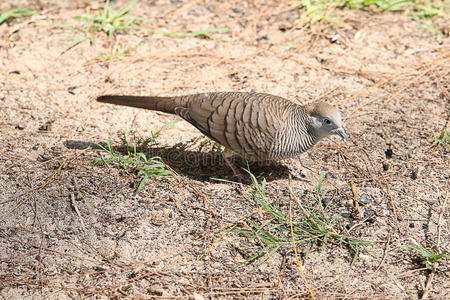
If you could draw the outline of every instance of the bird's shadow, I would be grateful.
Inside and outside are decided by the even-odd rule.
[[[220,152],[211,151],[209,152],[186,150],[183,144],[178,144],[172,147],[138,147],[136,151],[144,154],[147,158],[156,156],[161,158],[166,165],[178,173],[199,181],[216,182],[223,180],[237,182],[236,178]],[[290,169],[282,164],[252,163],[236,156],[232,160],[245,176],[249,171],[258,179],[265,178],[267,182],[289,177]],[[108,149],[108,145],[102,141],[98,143],[73,140],[66,140],[63,143],[66,148],[76,150],[84,150],[89,149],[97,151],[102,149],[102,147]],[[110,146],[114,152],[126,155],[131,150],[124,145]]]

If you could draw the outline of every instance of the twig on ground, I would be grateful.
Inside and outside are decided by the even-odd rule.
[[[72,154],[68,154],[60,165],[57,170],[54,171],[52,175],[48,177],[46,181],[37,189],[33,192],[27,197],[21,201],[14,207],[11,209],[1,217],[0,218],[0,223],[8,217],[8,216],[22,205],[44,189],[54,178],[62,169],[63,167],[66,163],[71,155]]]
[[[441,207],[441,210],[439,215],[438,224],[437,240],[436,245],[438,252],[442,252],[440,250],[440,240],[441,234],[442,220],[446,207],[448,199],[448,188],[447,190],[444,202]],[[428,295],[431,290],[431,285],[433,280],[436,273],[436,268],[438,264],[437,260],[433,265],[432,268],[431,272],[429,276],[425,287],[422,295],[421,299],[427,299]]]
[[[85,225],[84,224],[83,219],[79,210],[77,206],[74,193],[72,193],[70,194],[71,198],[71,205],[73,209],[74,209],[78,216],[79,217],[82,228],[85,229]]]

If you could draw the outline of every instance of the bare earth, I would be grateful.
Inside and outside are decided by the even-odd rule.
[[[450,38],[444,34],[440,42],[416,22],[401,14],[377,14],[356,10],[338,10],[333,13],[346,24],[317,23],[313,26],[303,23],[291,28],[298,13],[283,1],[141,1],[129,13],[147,18],[143,26],[170,32],[182,32],[228,27],[230,32],[214,34],[210,39],[190,37],[184,39],[136,31],[123,32],[112,39],[99,32],[95,45],[84,42],[60,56],[72,32],[57,25],[64,23],[76,24],[72,17],[93,12],[104,5],[97,1],[6,1],[0,2],[0,11],[15,7],[40,9],[42,14],[10,21],[0,27],[0,299],[33,298],[59,299],[76,298],[193,298],[195,294],[214,299],[275,299],[311,297],[302,277],[291,245],[284,246],[259,267],[251,264],[232,270],[240,262],[266,246],[261,242],[250,240],[230,229],[249,229],[248,222],[240,221],[251,213],[254,220],[268,219],[267,214],[256,205],[249,190],[242,191],[235,184],[213,181],[211,177],[233,180],[232,172],[218,160],[207,160],[213,149],[208,140],[186,122],[180,122],[162,132],[155,146],[176,172],[173,176],[150,178],[141,193],[133,197],[138,179],[115,166],[96,166],[91,161],[100,155],[91,151],[90,143],[112,139],[113,146],[120,146],[120,132],[125,129],[145,138],[177,117],[161,113],[101,104],[93,100],[99,94],[176,95],[212,91],[255,91],[275,94],[300,103],[308,103],[320,100],[338,105],[343,113],[344,126],[351,139],[346,144],[335,136],[322,141],[310,151],[282,163],[292,169],[278,171],[255,167],[251,170],[260,178],[267,178],[267,197],[287,212],[289,205],[289,172],[293,177],[292,188],[299,201],[313,205],[312,195],[322,172],[326,172],[324,185],[334,197],[329,215],[351,214],[351,219],[340,220],[341,234],[376,243],[379,247],[364,247],[352,266],[353,251],[336,243],[314,248],[302,267],[313,294],[319,299],[418,299],[425,293],[432,299],[450,299],[449,260],[441,259],[432,275],[417,260],[417,252],[398,249],[399,245],[425,246],[450,252],[448,195],[450,178],[449,151],[431,148],[431,139],[448,127],[450,76]],[[125,56],[106,61],[98,56],[110,53],[119,43],[125,48],[138,47]],[[293,211],[294,222],[303,213],[297,204]],[[369,222],[363,214],[368,211],[375,213]],[[115,7],[123,7],[128,1],[114,1]],[[442,28],[450,27],[448,19],[440,20]],[[305,256],[306,246],[299,246],[300,255]],[[363,197],[368,203],[356,204]]]

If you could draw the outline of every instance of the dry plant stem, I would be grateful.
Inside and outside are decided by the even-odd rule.
[[[21,201],[14,207],[0,218],[0,223],[4,220],[13,212],[22,205],[29,200],[34,196],[45,188],[61,170],[71,155],[72,154],[68,154],[60,165],[58,169],[54,171],[52,175],[36,190],[23,200]]]
[[[171,173],[171,176],[176,180],[178,185],[182,184],[184,186],[192,186],[193,188],[193,185],[186,185],[183,178],[172,168],[162,159],[161,161],[165,166]],[[193,211],[191,203],[188,200],[187,203],[189,207],[191,212],[195,217],[194,219],[196,223],[201,227],[198,216]],[[181,211],[181,208],[177,206]]]
[[[436,248],[439,253],[440,251],[440,241],[441,233],[442,221],[443,217],[446,207],[448,199],[448,190],[447,188],[445,199],[443,204],[442,205],[438,221],[438,228],[437,239]],[[436,268],[439,262],[435,262],[432,267],[432,269],[429,277],[428,278],[424,291],[422,295],[421,299],[427,299],[430,291],[432,282],[436,273]]]
[[[440,118],[446,118],[442,115],[421,105],[415,101],[413,101],[417,99],[412,99],[408,97],[400,96],[405,94],[403,93],[408,90],[412,85],[417,84],[425,84],[429,79],[425,77],[440,65],[431,65],[419,74],[412,74],[409,76],[414,76],[414,78],[408,81],[406,81],[403,87],[399,89],[398,88],[394,88],[389,91],[389,98],[394,99],[396,98],[401,100],[410,102],[417,107],[423,111],[436,116]],[[375,102],[373,101],[369,101],[368,103]],[[419,80],[422,79],[422,82]]]
[[[389,251],[390,245],[391,236],[389,232],[388,234],[386,244],[383,255],[382,259],[379,264],[378,266],[369,276],[364,282],[368,282],[368,279],[372,278],[376,273],[380,270],[384,263]],[[349,292],[346,296],[348,297],[353,294],[357,291],[359,290],[359,288],[355,288],[353,291]]]
[[[381,87],[394,80],[413,71],[421,69],[430,66],[438,64],[444,63],[450,60],[450,54],[447,53],[443,58],[440,58],[427,63],[422,64],[408,69],[404,71],[399,72],[392,76],[386,79],[380,81],[366,89],[358,93],[351,97],[340,100],[334,103],[336,105],[353,100],[374,89]]]
[[[358,199],[359,201],[359,196],[356,190],[356,188],[353,182],[354,181],[350,179],[350,183],[353,196],[353,205],[354,209],[358,210],[357,209],[359,208],[359,204]]]
[[[75,291],[87,294],[85,297],[81,297],[80,299],[86,299],[93,295],[103,295],[113,297],[128,299],[185,299],[187,296],[162,296],[152,295],[151,298],[146,298],[141,295],[134,296],[132,295],[127,295],[123,293],[118,293],[106,292],[95,290],[76,288],[64,286],[56,285],[51,285],[43,283],[39,283],[28,280],[22,280],[12,279],[10,280],[16,283],[28,284],[38,286],[45,288],[51,288],[59,290],[64,290]],[[244,293],[264,293],[277,292],[277,289],[263,288],[249,288],[245,289],[239,288],[241,289],[236,289],[230,292],[207,293],[202,296],[206,297],[233,295],[238,295]]]
[[[41,287],[58,289],[61,290],[69,290],[76,291],[84,293],[97,294],[109,296],[113,296],[121,298],[124,298],[124,295],[120,294],[116,294],[110,293],[94,290],[84,289],[80,288],[70,287],[58,285],[52,285],[45,283],[36,282],[31,280],[20,280],[13,278],[11,278],[7,280],[20,284],[18,283],[33,285]],[[127,296],[127,298],[132,298],[128,296]]]
[[[385,260],[389,251],[390,245],[391,235],[389,232],[388,235],[384,252],[382,259],[379,265],[376,269],[372,274],[374,274],[378,272],[381,268],[382,267]]]
[[[439,65],[432,65],[424,71],[419,74],[410,74],[410,76],[416,76],[411,80],[407,81],[401,88],[396,88],[395,90],[389,91],[389,96],[388,94],[389,99],[394,99],[398,98],[415,83],[421,78],[425,77],[427,74],[433,70],[432,67],[436,68]],[[366,101],[365,103],[355,107],[355,108],[347,113],[347,117],[344,117],[344,121],[350,117],[355,118],[355,114],[361,109],[361,106],[366,106],[372,103],[376,102],[380,100],[379,98],[375,98],[370,101]],[[438,114],[435,112],[425,107],[419,105],[408,98],[404,99],[404,101],[408,101],[413,103],[422,110],[427,112],[438,117],[443,118],[443,116]]]
[[[164,259],[183,251],[188,247],[193,245],[204,238],[200,237],[190,243],[181,246],[171,251],[159,256],[143,262],[125,267],[121,267],[118,269],[112,269],[101,271],[84,272],[83,275],[100,274],[109,273],[120,270],[123,271],[144,266],[144,265],[163,260]],[[230,225],[219,229],[212,234],[214,234],[222,231],[227,230],[227,233],[231,232],[237,225],[257,212],[256,210],[250,214],[242,218]],[[169,267],[173,267],[183,263],[183,261],[172,265]],[[168,269],[169,268],[165,268],[152,273],[156,273],[160,271]],[[49,251],[56,252],[56,251],[49,249],[45,249]],[[225,234],[220,237],[220,238],[224,238]],[[215,244],[216,243],[220,240],[216,240]],[[209,250],[213,248],[210,247]],[[95,260],[91,262],[96,262]]]
[[[436,262],[435,262],[432,267],[432,270],[429,277],[428,278],[427,282],[425,287],[421,298],[419,299],[427,299],[428,297],[428,295],[431,289],[431,284],[434,278],[435,274],[435,269],[438,263]]]
[[[57,109],[67,117],[69,117],[69,113],[66,110],[62,109],[58,103],[52,99],[39,89],[32,86],[25,82],[21,79],[11,76],[3,71],[0,71],[0,74],[7,78],[11,79],[27,87],[28,88],[33,90],[42,97],[46,99],[52,103]],[[76,119],[76,120],[81,121],[81,120]]]
[[[70,194],[71,198],[71,204],[73,208],[78,216],[80,220],[80,223],[84,231],[85,227],[84,222],[80,212],[76,203],[74,192]]]
[[[37,273],[38,271],[37,277],[39,280],[39,282],[43,282],[42,267],[43,263],[42,262],[42,256],[44,244],[44,232],[42,228],[42,224],[41,219],[38,214],[37,211],[37,206],[36,199],[34,199],[34,205],[31,206],[34,214],[34,217],[37,222],[39,226],[40,236],[40,244],[38,248],[38,252],[37,259],[39,263],[37,269]],[[30,174],[26,174],[27,178],[30,188],[32,188],[32,184],[30,178]],[[43,288],[41,285],[41,296],[43,293]]]
[[[125,284],[144,278],[153,274],[156,274],[161,272],[167,270],[185,263],[185,261],[178,261],[160,269],[145,273],[145,274],[138,276],[132,278],[109,287],[96,291],[89,291],[93,294],[103,294],[110,295],[104,291],[113,289]],[[217,243],[221,240],[237,226],[243,221],[249,218],[257,212],[255,209],[253,212],[243,217],[237,221],[233,224],[220,229],[213,233],[215,233],[223,231],[227,231],[214,241],[203,254],[198,257],[193,263],[200,261],[204,256],[212,250]],[[185,249],[190,246],[205,238],[201,237],[192,242],[184,245],[170,252],[160,256],[144,262],[124,268],[121,270],[131,269],[138,266],[142,266],[149,263],[162,260]],[[114,270],[107,270],[105,271],[100,271],[92,272],[92,274],[105,273],[109,272]]]
[[[304,272],[302,264],[298,256],[297,250],[295,242],[295,237],[293,228],[292,215],[292,198],[294,198],[297,203],[300,203],[298,199],[296,197],[294,191],[293,193],[292,184],[292,177],[289,173],[289,183],[290,199],[289,206],[290,226],[291,234],[293,245],[293,247],[296,259],[297,265],[298,265],[304,282],[313,300],[315,299],[315,298],[314,294],[309,285]]]
[[[448,196],[450,185],[450,183],[447,183],[448,186],[446,190],[446,194],[444,202],[441,208],[441,209],[438,221],[437,244],[436,242],[436,246],[437,248],[440,252],[441,229],[442,231],[442,222],[446,208],[448,200]]]
[[[184,179],[180,179],[181,177],[180,175],[163,160],[162,159],[162,163],[165,165],[168,170],[172,172],[172,175],[179,184],[183,184],[183,186],[191,188],[197,196],[202,198],[204,203],[207,208],[208,212],[215,217],[219,216],[219,214],[212,209],[205,194],[202,192],[191,182],[188,184],[185,183]],[[203,208],[198,207],[201,209]]]
[[[435,70],[432,70],[434,75],[435,75],[435,80],[434,80],[436,84],[439,88],[442,94],[442,98],[443,97],[445,101],[445,99],[449,100],[450,98],[450,94],[447,89],[443,86],[441,81],[438,75],[440,75],[435,72]],[[450,72],[449,72],[448,71],[446,75],[447,77]],[[450,55],[450,53],[447,53],[447,55]]]
[[[142,275],[134,277],[125,281],[118,283],[100,290],[102,292],[113,289],[118,287],[148,276],[159,273],[163,271],[167,270],[185,263],[185,261],[180,261],[171,264],[162,268],[148,272]],[[252,216],[256,212],[252,212],[252,213],[242,218],[237,222],[231,226],[226,227],[226,231],[218,238],[200,255],[193,261],[189,261],[194,264],[198,262],[208,253],[214,248],[217,243],[221,240],[236,227],[237,227],[239,223]],[[204,238],[203,237],[196,240],[197,241]]]
[[[185,263],[185,261],[178,261],[162,268],[148,272],[142,275],[138,276],[132,278],[114,285],[100,290],[90,294],[109,294],[104,291],[110,290],[137,280],[148,277],[148,276],[162,272]],[[224,228],[218,230],[214,233],[225,231],[221,236],[217,239],[194,261],[190,261],[193,263],[197,263],[198,262],[215,247],[215,245],[234,229],[238,225],[245,220],[249,218],[256,213],[257,213],[257,209],[251,213],[243,217],[233,224]],[[205,238],[201,237],[188,244],[186,244],[178,248],[173,251],[166,254],[158,257],[149,261],[143,262],[139,264],[125,268],[127,269],[131,269],[134,267],[141,265],[141,266],[152,262],[161,260],[174,254],[179,251],[183,250],[189,246]]]
[[[444,137],[444,132],[442,131],[446,130],[449,124],[450,120],[450,113],[447,117],[446,121],[441,131],[441,133],[439,137],[439,139],[443,139]],[[428,154],[427,159],[429,159],[439,147],[439,143],[438,142],[435,146],[431,147],[431,152]]]
[[[42,248],[42,250],[59,254],[62,256],[66,256],[66,255],[80,260],[84,260],[93,263],[98,263],[98,261],[96,260],[84,258],[83,257],[68,253],[64,253],[60,251],[55,250],[48,248]],[[30,246],[28,247],[39,249],[40,246],[33,244],[8,237],[5,235],[0,234],[0,237],[3,238],[8,239],[16,243],[23,245]],[[102,271],[96,271],[89,274],[96,274]],[[6,276],[2,277],[6,279]],[[65,277],[60,277],[63,278]]]

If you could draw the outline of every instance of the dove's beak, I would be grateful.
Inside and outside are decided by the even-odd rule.
[[[332,132],[335,134],[339,135],[343,140],[347,141],[349,137],[348,136],[345,131],[342,127],[340,127],[338,128],[333,130]]]

